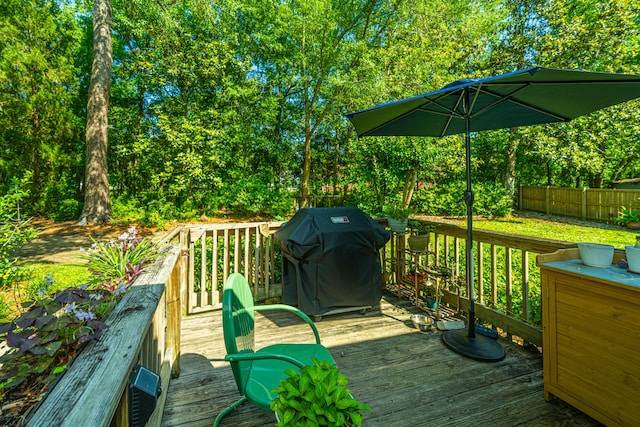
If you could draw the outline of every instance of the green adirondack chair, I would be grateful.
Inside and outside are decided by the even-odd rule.
[[[248,401],[261,409],[269,411],[271,401],[277,396],[271,392],[288,376],[284,373],[285,369],[299,370],[302,366],[314,364],[311,359],[326,360],[335,365],[333,358],[327,349],[321,345],[318,332],[313,322],[306,314],[295,307],[283,304],[254,306],[253,297],[246,280],[242,274],[232,273],[225,284],[223,296],[223,308],[222,312],[224,337],[227,354],[224,359],[230,363],[239,393],[242,397],[219,414],[214,423],[214,427],[218,426],[223,418],[237,407]],[[315,343],[285,344],[275,344],[256,350],[254,334],[254,311],[285,310],[297,315],[309,324],[315,337]]]

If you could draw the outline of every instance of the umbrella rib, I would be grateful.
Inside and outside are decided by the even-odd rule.
[[[449,93],[442,95],[434,100],[429,98],[425,98],[425,103],[419,105],[397,116],[392,119],[385,122],[379,124],[373,128],[365,132],[361,136],[366,136],[379,129],[401,119],[411,113],[417,110],[424,111],[434,114],[446,116],[450,117],[449,122],[451,119],[450,115],[460,115],[454,110],[452,110],[448,107],[438,102],[439,99],[450,95]],[[424,107],[431,104],[434,104],[447,111],[445,112],[440,112],[432,110]],[[456,107],[460,101],[458,100]]]
[[[475,112],[471,113],[471,116],[474,117],[483,113],[486,111],[491,109],[502,103],[509,102],[543,114],[547,116],[552,117],[560,121],[570,121],[569,117],[562,116],[545,109],[521,101],[514,97],[515,94],[533,84],[531,82],[523,84],[522,85],[507,95],[501,95],[496,93],[481,85],[477,89],[476,94],[474,98],[474,102],[480,92],[496,97],[496,101]]]
[[[463,118],[464,114],[458,113],[457,109],[464,97],[464,91],[463,89],[455,104],[453,109],[449,109],[445,106],[438,104],[442,107],[450,111],[448,118],[445,125],[442,130],[440,137],[445,135],[451,123],[452,119],[456,116]]]
[[[448,118],[445,125],[443,126],[443,130],[439,137],[444,136],[451,122],[454,117],[463,118],[464,114],[459,113],[457,109],[462,99],[462,95],[465,91],[462,91],[460,97],[459,95],[453,109],[439,102],[438,103],[439,99],[450,96],[453,92],[448,93],[444,94],[436,99],[424,98],[429,101],[415,109],[437,115],[445,116]],[[433,110],[425,107],[432,104],[436,105],[446,111],[443,112]]]

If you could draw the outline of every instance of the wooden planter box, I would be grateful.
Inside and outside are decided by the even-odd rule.
[[[128,426],[128,386],[131,373],[138,364],[160,375],[163,390],[166,391],[171,374],[177,375],[179,370],[180,338],[180,315],[178,246],[168,246],[163,249],[164,255],[148,270],[140,275],[105,321],[109,325],[99,341],[87,345],[75,358],[72,365],[48,393],[27,422],[26,426],[90,426],[95,427]],[[157,406],[147,426],[160,426],[166,392],[158,400]]]
[[[622,254],[616,254],[613,265],[607,268],[587,267],[579,259],[577,249],[569,249],[538,256],[537,261],[541,269],[542,286],[544,386],[545,399],[549,400],[556,396],[608,426],[636,426],[640,417],[640,312],[640,275],[630,273],[614,265]]]

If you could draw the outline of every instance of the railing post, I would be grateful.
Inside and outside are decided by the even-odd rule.
[[[182,311],[181,298],[182,276],[181,265],[183,256],[181,256],[179,261],[173,269],[170,277],[166,291],[167,329],[166,343],[168,348],[172,349],[171,360],[171,376],[175,378],[179,376],[180,372],[181,338],[181,325]]]
[[[180,249],[179,272],[179,283],[180,303],[181,307],[180,308],[182,315],[188,314],[187,308],[188,300],[187,296],[188,288],[189,266],[189,250],[190,228],[186,227],[180,231]]]

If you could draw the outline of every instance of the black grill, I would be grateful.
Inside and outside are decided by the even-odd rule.
[[[309,315],[319,316],[347,309],[359,309],[379,303],[382,295],[382,280],[379,250],[390,238],[389,234],[384,228],[358,208],[351,207],[301,209],[274,235],[283,252],[283,303],[296,306]]]

